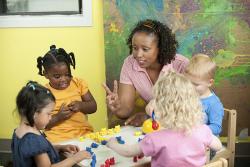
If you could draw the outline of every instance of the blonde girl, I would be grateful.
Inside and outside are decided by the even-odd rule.
[[[151,108],[154,110],[156,118],[163,128],[159,131],[148,134],[139,143],[132,145],[119,145],[115,139],[110,139],[107,146],[124,156],[128,157],[142,154],[152,157],[151,166],[156,167],[166,166],[171,167],[180,167],[178,166],[193,167],[205,165],[206,157],[205,152],[207,147],[217,150],[221,149],[222,145],[218,138],[214,136],[208,126],[203,124],[203,116],[202,107],[200,103],[199,96],[191,82],[181,74],[170,71],[159,78],[154,87],[153,88],[153,100],[148,104],[147,109],[149,113]]]

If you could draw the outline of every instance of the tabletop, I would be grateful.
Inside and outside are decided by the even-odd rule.
[[[91,148],[91,152],[92,150],[96,156],[96,167],[100,167],[103,163],[104,165],[106,160],[112,158],[113,156],[115,160],[115,164],[111,166],[114,167],[123,167],[138,166],[142,166],[146,165],[150,163],[151,159],[150,157],[144,157],[140,159],[137,159],[137,162],[134,162],[133,157],[130,158],[124,157],[118,154],[109,148],[88,138],[87,138],[82,141],[78,139],[71,140],[63,142],[60,142],[60,144],[70,144],[77,145],[80,149],[81,150],[86,150],[86,147],[91,147],[92,142],[93,143],[97,143],[99,147],[95,148]],[[136,136],[135,133],[141,131],[141,127],[123,126],[125,127],[121,127],[121,131],[120,132],[113,135],[107,135],[105,136],[106,138],[115,137],[121,136],[122,140],[125,141],[125,144],[134,144],[138,142],[139,138],[141,139],[145,136],[143,135]],[[93,159],[87,159],[89,160],[84,160],[79,163],[78,166],[80,166],[89,167],[92,160]]]

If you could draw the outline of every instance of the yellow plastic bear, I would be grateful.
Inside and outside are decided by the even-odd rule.
[[[157,122],[159,126],[156,130],[153,129],[152,124],[152,119],[151,118],[146,120],[145,120],[142,126],[142,132],[146,134],[149,133],[153,132],[154,131],[158,131],[160,128],[160,124]]]

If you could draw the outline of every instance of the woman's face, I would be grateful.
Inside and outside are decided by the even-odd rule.
[[[157,59],[159,50],[158,47],[158,41],[157,37],[153,34],[148,34],[144,32],[139,32],[135,33],[132,39],[132,53],[134,57],[137,61],[140,67],[143,68],[148,68],[155,65],[155,64],[159,64]]]
[[[45,72],[45,76],[48,80],[49,79],[50,86],[54,88],[55,89],[59,90],[63,90],[67,88],[70,84],[71,78],[70,72],[66,64],[64,63],[59,63],[54,65],[53,65]]]

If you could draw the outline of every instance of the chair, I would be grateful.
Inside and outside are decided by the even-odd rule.
[[[236,133],[236,122],[237,114],[236,110],[232,109],[225,109],[224,107],[224,111],[223,126],[225,126],[226,124],[224,123],[227,123],[227,129],[226,147],[221,150],[217,152],[216,153],[216,154],[211,161],[212,162],[214,162],[222,158],[228,159],[228,166],[230,167],[234,167],[235,151]]]
[[[202,167],[228,167],[228,163],[226,159],[222,158],[219,158],[219,159],[215,161],[205,165]]]

